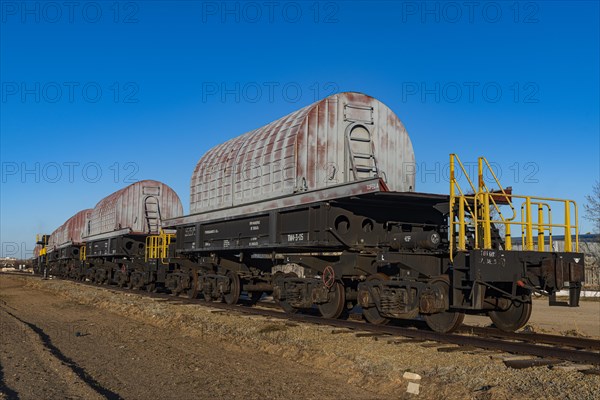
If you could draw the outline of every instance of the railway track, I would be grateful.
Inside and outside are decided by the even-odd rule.
[[[447,334],[395,325],[376,325],[350,319],[327,319],[316,315],[304,314],[287,314],[273,307],[273,303],[251,306],[243,303],[235,305],[177,297],[163,293],[150,293],[142,291],[134,291],[114,286],[99,286],[88,282],[70,281],[77,284],[99,288],[117,293],[131,293],[159,299],[176,304],[190,304],[243,314],[257,315],[277,319],[328,326],[338,329],[331,333],[354,333],[361,336],[372,336],[378,339],[383,338],[392,344],[411,342],[434,342],[439,344],[438,351],[450,352],[455,351],[469,351],[475,349],[480,349],[534,357],[529,359],[517,358],[505,360],[506,365],[516,368],[521,368],[539,365],[559,364],[566,361],[578,364],[592,365],[593,367],[583,372],[600,374],[600,340],[594,339],[534,333],[508,333],[496,329],[470,326],[462,326],[458,332]],[[453,347],[442,347],[445,345],[453,345]]]
[[[600,340],[580,337],[562,336],[529,332],[524,332],[520,333],[499,331],[497,329],[473,326],[463,326],[457,332],[492,338],[498,338],[542,344],[562,346],[585,350],[595,350],[600,351]]]
[[[470,334],[445,334],[424,330],[391,325],[374,325],[358,321],[335,319],[326,319],[318,316],[302,314],[286,314],[277,311],[253,307],[233,306],[218,303],[214,306],[211,302],[210,306],[245,313],[250,313],[273,318],[281,318],[293,321],[310,323],[320,325],[327,325],[338,328],[342,328],[357,332],[365,332],[388,337],[390,342],[394,342],[393,338],[403,338],[457,345],[464,348],[476,348],[490,350],[496,350],[516,354],[541,357],[547,360],[546,364],[557,363],[561,361],[568,361],[576,363],[600,365],[600,340],[576,338],[537,334],[513,334],[503,335],[505,332],[489,332],[497,330],[473,327],[465,327],[463,331],[471,331]],[[518,360],[521,364],[526,364],[525,360]]]

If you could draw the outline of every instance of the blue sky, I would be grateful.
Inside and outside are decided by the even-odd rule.
[[[189,181],[197,160],[212,146],[267,123],[336,91],[361,91],[385,102],[405,124],[414,145],[418,168],[416,190],[425,192],[448,193],[448,184],[441,173],[451,151],[470,161],[483,154],[500,168],[502,182],[519,193],[571,198],[582,204],[599,176],[599,7],[597,1],[569,2],[388,2],[346,1],[341,2],[85,1],[75,3],[2,1],[0,30],[1,134],[2,187],[0,197],[2,253],[31,251],[36,232],[49,233],[80,209],[93,207],[98,200],[134,180],[158,179],[174,187],[189,211]],[[593,226],[581,218],[583,233]]]

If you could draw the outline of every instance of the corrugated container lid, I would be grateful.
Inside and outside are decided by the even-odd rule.
[[[346,92],[330,96],[285,116],[264,126],[227,141],[209,150],[198,162],[191,179],[190,210],[191,214],[265,200],[297,192],[320,189],[348,182],[377,177],[382,177],[391,191],[415,191],[414,166],[414,154],[411,141],[401,121],[386,105],[374,98],[360,93]]]
[[[161,182],[153,180],[144,180],[132,184],[111,194],[99,201],[92,211],[85,230],[84,237],[107,233],[124,229],[137,233],[157,233],[160,228],[160,220],[177,217],[183,215],[183,207],[177,194],[167,185]]]

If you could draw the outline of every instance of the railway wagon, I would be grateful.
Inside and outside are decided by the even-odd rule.
[[[48,268],[47,272],[53,275],[77,278],[81,275],[83,267],[81,254],[83,242],[82,237],[86,221],[89,217],[91,213],[92,209],[85,209],[75,214],[48,236],[44,251],[46,258],[45,262]]]
[[[150,235],[159,233],[162,220],[183,215],[182,204],[177,194],[166,184],[153,180],[144,180],[132,184],[100,200],[91,212],[87,220],[83,235],[85,243],[84,256],[86,267],[86,278],[96,283],[116,283],[122,286],[141,288],[154,282],[157,273],[156,262],[146,263],[145,256],[146,239]],[[161,274],[165,273],[163,268]]]
[[[360,307],[367,321],[383,325],[392,319],[424,319],[431,329],[444,332],[458,328],[466,313],[486,313],[500,330],[517,330],[530,318],[532,293],[551,294],[564,287],[571,289],[570,304],[576,306],[583,275],[583,258],[577,247],[576,205],[568,200],[522,197],[500,187],[489,189],[483,175],[489,164],[480,157],[478,176],[471,180],[457,156],[450,155],[450,194],[442,195],[415,192],[413,148],[403,125],[395,114],[380,101],[360,93],[340,93],[317,102],[269,124],[217,146],[199,160],[191,180],[190,215],[163,221],[163,226],[177,233],[155,235],[146,255],[160,264],[168,265],[166,284],[173,293],[235,303],[244,291],[255,301],[265,292],[270,293],[288,313],[316,307],[324,317],[337,318],[353,307]],[[570,242],[564,252],[544,252],[544,243],[555,229],[561,229]],[[555,201],[564,208],[565,224],[551,223],[549,202]],[[523,231],[524,251],[512,250],[509,239],[513,230]],[[501,208],[512,210],[513,215],[503,215]]]
[[[360,309],[367,320],[381,325],[393,319],[423,319],[433,331],[448,332],[459,327],[466,313],[487,314],[498,328],[511,331],[523,326],[530,317],[532,293],[548,295],[551,301],[558,290],[569,288],[569,305],[577,307],[584,274],[583,256],[578,250],[577,204],[569,200],[518,195],[502,187],[486,159],[479,157],[477,175],[471,178],[457,155],[450,155],[450,189],[447,195],[415,192],[414,153],[404,126],[393,112],[377,99],[358,93],[343,93],[331,96],[210,150],[198,163],[191,178],[190,215],[183,216],[181,202],[173,190],[158,181],[140,181],[108,196],[87,212],[84,226],[77,222],[80,234],[70,233],[69,223],[39,239],[38,268],[49,268],[58,275],[87,279],[99,283],[115,283],[138,289],[159,290],[233,304],[245,293],[255,302],[267,291],[289,313],[316,307],[324,317],[337,318],[352,308]],[[564,237],[564,251],[552,251],[552,235],[558,230]],[[521,249],[513,250],[511,237],[521,235]],[[75,264],[79,243],[79,268],[65,268],[65,263]],[[68,257],[60,257],[63,242]],[[561,221],[551,216],[558,209]]]
[[[36,244],[34,248],[31,261],[34,273],[37,274],[42,274],[43,272],[42,265],[43,267],[42,261],[42,257],[41,253],[44,251],[45,253],[44,247],[42,244],[38,243],[40,240],[39,234],[36,240]]]

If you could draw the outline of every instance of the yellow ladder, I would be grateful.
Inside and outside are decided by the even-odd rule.
[[[166,264],[165,259],[168,255],[168,248],[175,236],[175,234],[171,233],[167,233],[164,231],[162,229],[158,235],[150,235],[146,237],[145,256],[145,261],[158,259],[162,264]]]
[[[483,157],[478,157],[478,168],[477,184],[476,188],[464,165],[456,154],[450,154],[450,256],[452,260],[455,251],[467,251],[467,229],[474,234],[469,248],[478,249],[493,249],[494,242],[504,250],[512,250],[512,226],[520,227],[522,249],[533,251],[553,251],[552,233],[555,228],[564,232],[564,252],[579,252],[578,227],[578,214],[576,201],[553,198],[516,195],[503,188],[487,160]],[[564,224],[552,223],[552,207],[564,209]],[[457,172],[462,172],[472,193],[466,194],[460,186]],[[483,177],[487,171],[499,189],[493,191],[489,189]],[[494,234],[501,225],[505,231],[504,238]],[[510,207],[510,213],[507,218],[501,211],[501,206]],[[546,233],[549,237],[548,248],[546,248]],[[515,211],[520,203],[520,215]],[[537,246],[534,245],[534,238],[537,238]]]

